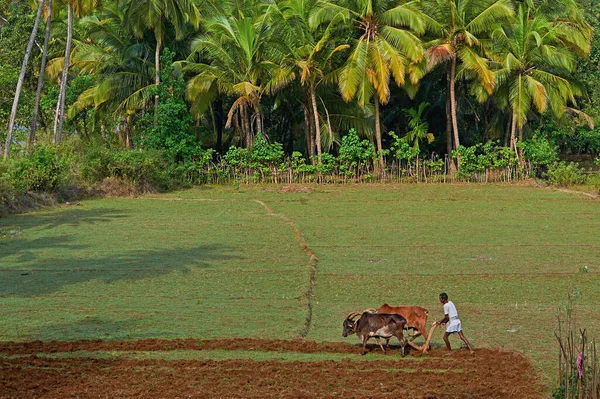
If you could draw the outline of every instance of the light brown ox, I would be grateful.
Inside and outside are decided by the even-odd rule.
[[[407,321],[405,329],[413,329],[413,335],[410,340],[411,342],[421,334],[427,341],[428,334],[426,330],[426,326],[428,314],[428,310],[418,306],[391,306],[387,304],[383,304],[376,312],[379,313],[398,314],[404,317]]]

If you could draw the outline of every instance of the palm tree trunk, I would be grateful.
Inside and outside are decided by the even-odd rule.
[[[454,55],[451,62],[450,71],[450,79],[449,83],[450,93],[450,99],[451,115],[454,140],[454,149],[457,151],[460,145],[458,129],[455,91],[456,66],[457,62],[456,55]]]
[[[62,133],[64,117],[64,109],[68,76],[73,35],[73,10],[71,4],[68,4],[68,19],[67,40],[65,52],[65,56],[61,82],[58,101],[55,115],[54,128],[54,139],[56,145],[60,144]]]
[[[51,24],[52,6],[53,0],[48,0],[47,10],[47,14],[44,43],[40,68],[40,72],[34,105],[31,128],[28,145],[29,151],[33,150],[37,128],[41,95],[44,83],[46,62],[47,62],[47,53],[51,28]]]
[[[508,116],[507,124],[505,132],[504,143],[504,147],[507,147],[509,142],[510,132],[511,134],[512,118],[513,120],[512,112],[510,112]]]
[[[314,120],[315,134],[315,140],[317,151],[317,161],[320,165],[322,161],[321,135],[318,110],[316,101],[315,90],[314,86],[310,85],[310,91],[312,107]]]
[[[23,61],[17,85],[11,112],[4,151],[4,159],[8,158],[10,152],[10,148],[12,140],[12,135],[20,96],[27,68],[28,63],[39,27],[45,0],[40,0],[34,26],[32,30]]]
[[[518,127],[519,137],[519,142],[522,142],[523,140],[523,125],[521,125]],[[523,156],[522,149],[520,146],[518,149],[517,147],[517,152],[519,159],[522,159]],[[516,147],[516,142],[515,145]]]
[[[446,100],[446,137],[447,141],[446,146],[446,150],[449,157],[452,152],[453,147],[452,128],[452,118],[451,114],[450,97],[448,93]],[[449,74],[450,69],[448,69],[448,82],[450,81]]]
[[[377,96],[374,97],[375,113],[375,131],[377,150],[379,157],[378,164],[379,162],[379,169],[382,171],[384,168],[384,163],[382,153],[382,146],[381,133],[380,124],[379,101]]]
[[[261,135],[266,141],[266,136],[264,135],[263,126],[263,116],[258,103],[254,108],[255,108],[256,112],[256,123],[257,129],[256,133]]]
[[[251,127],[250,127],[248,111],[246,104],[242,104],[241,107],[241,119],[244,132],[244,139],[246,147],[247,148],[251,147],[253,143],[252,142],[252,138]]]
[[[306,106],[302,108],[304,108],[305,130],[305,135],[307,152],[307,156],[310,162],[313,163],[314,150],[312,130],[313,125],[310,121],[311,115],[311,110]]]
[[[514,115],[514,110],[513,113],[511,125],[510,145],[510,149],[514,151],[517,155],[517,159],[518,159],[518,155],[516,145],[516,118]]]
[[[131,136],[131,118],[129,115],[125,117],[124,124],[125,140],[126,148],[131,149],[133,148],[133,144]]]
[[[155,82],[157,89],[160,83],[160,57],[161,45],[161,41],[157,38],[156,42],[155,55]],[[159,94],[158,96],[158,92],[155,96],[154,117],[154,126],[156,127],[157,124],[158,112]]]
[[[458,129],[457,118],[456,102],[455,89],[456,65],[457,62],[456,53],[452,58],[450,66],[449,79],[448,83],[449,87],[450,105],[450,112],[454,142],[454,149],[458,152],[459,147],[460,145]],[[451,170],[458,170],[460,167],[460,156],[457,152],[456,162],[451,162]]]

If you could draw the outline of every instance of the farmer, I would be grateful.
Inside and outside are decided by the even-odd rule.
[[[450,334],[457,333],[462,341],[465,343],[471,354],[475,353],[474,352],[467,339],[464,335],[462,331],[460,319],[459,319],[457,310],[453,302],[448,300],[448,295],[445,293],[441,293],[438,298],[443,305],[444,313],[445,314],[444,318],[434,322],[434,324],[446,324],[446,331],[443,338],[447,349],[447,354],[453,353],[452,352],[451,346],[448,338]]]

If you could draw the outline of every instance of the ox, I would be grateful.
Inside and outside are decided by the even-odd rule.
[[[427,340],[428,335],[426,330],[426,326],[428,314],[428,310],[418,306],[391,306],[387,304],[383,304],[380,308],[376,310],[376,313],[394,314],[398,314],[405,318],[407,322],[406,327],[413,330],[413,335],[410,340],[411,342],[421,334]]]
[[[406,324],[406,319],[399,315],[393,314],[371,313],[366,311],[361,314],[360,312],[354,312],[347,316],[343,323],[343,338],[355,333],[362,342],[361,356],[366,353],[366,343],[371,337],[375,337],[384,354],[386,350],[382,344],[380,338],[386,339],[386,348],[390,338],[394,336],[399,340],[401,347],[401,355],[405,356],[405,347],[407,342],[403,334]],[[356,319],[357,315],[361,317]]]

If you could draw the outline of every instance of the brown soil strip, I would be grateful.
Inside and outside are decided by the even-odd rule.
[[[397,348],[393,348],[384,360],[362,361],[358,347],[343,343],[316,343],[300,339],[292,341],[271,341],[255,339],[202,341],[190,340],[149,340],[130,342],[79,341],[75,342],[38,342],[0,345],[0,394],[0,398],[160,398],[347,398],[410,398],[414,399],[437,398],[508,398],[539,399],[547,396],[529,359],[520,353],[500,350],[477,349],[473,356],[465,350],[459,350],[447,357],[442,356],[443,352],[436,349],[416,363],[399,359]],[[353,352],[357,360],[299,362],[235,360],[149,360],[39,357],[30,353],[52,353],[76,350],[170,350],[175,349],[277,350],[283,352]],[[26,354],[19,357],[7,358],[9,354]],[[373,345],[372,351],[379,350]]]

